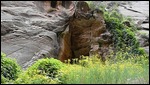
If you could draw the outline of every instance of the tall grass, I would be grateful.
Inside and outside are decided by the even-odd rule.
[[[149,66],[148,62],[149,62],[144,56],[142,59],[142,63],[140,62],[133,62],[139,59],[137,58],[142,56],[137,56],[139,57],[135,58],[119,61],[121,62],[116,61],[118,62],[113,63],[110,61],[106,61],[105,64],[101,63],[99,60],[99,62],[91,61],[94,62],[96,63],[90,63],[88,67],[84,67],[79,65],[72,65],[68,64],[62,71],[63,72],[62,83],[69,84],[124,84],[133,83],[142,84],[149,83]],[[91,59],[87,59],[89,60]]]

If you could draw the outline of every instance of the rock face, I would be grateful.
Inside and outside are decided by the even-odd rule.
[[[47,12],[44,9],[44,2],[40,1],[20,1],[16,2],[12,1],[2,1],[1,4],[1,51],[7,54],[7,57],[15,58],[20,65],[24,68],[25,68],[31,64],[35,61],[40,58],[47,57],[52,57],[57,58],[58,56],[60,46],[59,45],[57,33],[61,31],[57,29],[65,30],[65,26],[64,26],[69,18],[64,12],[58,12],[57,14],[62,15],[60,16],[56,15],[50,16],[46,16]]]
[[[75,13],[74,17],[71,18],[69,24],[69,30],[66,31],[63,35],[62,43],[61,48],[60,54],[59,56],[60,60],[64,62],[64,60],[75,58],[79,58],[81,55],[88,56],[99,52],[100,51],[105,50],[99,48],[108,48],[108,47],[111,42],[111,39],[110,41],[107,39],[110,39],[109,33],[106,33],[109,31],[106,31],[105,23],[103,17],[103,13],[99,10],[92,10],[95,14],[91,14],[92,16],[87,17],[91,10],[90,10],[87,4],[88,3],[83,2],[79,2],[77,5],[78,10],[75,11]],[[101,45],[103,46],[99,47],[99,43],[103,44]],[[102,53],[101,55],[103,56]],[[109,45],[106,45],[107,44]]]
[[[79,20],[81,19],[74,19],[73,22],[70,23],[71,40],[71,42],[73,53],[74,57],[78,58],[80,55],[84,55],[88,56],[89,54],[90,49],[91,51],[91,44],[99,44],[96,42],[99,42],[94,40],[94,39],[100,37],[100,33],[101,35],[105,30],[105,25],[102,21],[101,19],[101,21],[97,19],[93,19],[89,20],[83,19]]]
[[[62,31],[62,34],[60,36],[60,47],[59,54],[58,58],[63,62],[65,62],[65,60],[70,59],[72,58],[72,54],[71,45],[71,33],[69,31],[69,25],[63,33]]]
[[[106,31],[104,22],[102,21],[104,20],[99,20],[98,18],[96,19],[93,18],[89,20],[83,19],[79,20],[81,19],[74,19],[73,22],[70,23],[71,38],[72,48],[74,55],[74,57],[79,57],[81,55],[86,55],[88,56],[89,54],[90,49],[91,51],[91,45],[94,44],[92,45],[97,45],[97,44],[99,45],[97,40],[95,39],[98,38],[99,38],[101,34],[105,32]]]

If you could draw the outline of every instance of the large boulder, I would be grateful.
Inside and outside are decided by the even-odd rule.
[[[100,53],[99,52],[103,50],[108,48],[111,42],[111,38],[110,40],[111,35],[106,29],[105,23],[103,17],[103,13],[102,11],[98,9],[94,9],[92,10],[88,7],[87,3],[83,2],[78,2],[77,5],[77,10],[75,11],[75,15],[71,18],[70,19],[68,30],[65,30],[65,31],[61,37],[61,50],[59,54],[59,59],[64,62],[65,60],[70,59],[71,59],[71,63],[73,58],[80,58],[81,55],[87,56],[99,53],[101,55],[104,56],[103,53]],[[103,48],[105,49],[100,49],[100,47]],[[101,43],[101,46],[98,45]],[[91,14],[94,13],[96,14]]]
[[[46,16],[48,15],[46,11],[44,9],[44,5],[42,1],[2,1],[1,4],[1,51],[5,53],[6,53],[7,57],[15,58],[20,65],[24,68],[28,67],[30,65],[35,61],[40,58],[47,57],[52,57],[57,58],[58,56],[60,46],[59,45],[57,34],[65,29],[64,23],[65,25],[67,20],[69,19],[68,15],[64,12],[60,11],[57,13],[58,15],[53,14],[53,16]]]

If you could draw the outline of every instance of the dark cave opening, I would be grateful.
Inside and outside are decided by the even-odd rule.
[[[57,5],[57,1],[51,1],[51,7],[56,8]]]

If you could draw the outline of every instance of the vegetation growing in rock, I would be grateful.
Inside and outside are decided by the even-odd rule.
[[[112,9],[106,9],[107,7],[103,4],[100,3],[98,4],[91,1],[87,1],[87,2],[92,9],[97,8],[98,8],[104,12],[104,18],[106,26],[106,28],[113,36],[113,44],[114,52],[116,52],[122,50],[129,53],[130,54],[146,55],[145,54],[144,48],[143,50],[139,45],[139,43],[135,35],[135,33],[137,30],[137,29],[134,25],[132,19],[130,17],[126,17],[119,13],[116,7],[117,7],[118,3],[115,2],[111,4],[115,4],[110,8]],[[95,5],[96,4],[98,5]]]
[[[143,50],[139,48],[139,42],[137,40],[135,35],[136,29],[132,22],[132,19],[128,17],[128,18],[123,16],[116,11],[114,11],[115,9],[114,10],[109,12],[104,10],[102,7],[100,9],[104,11],[104,17],[106,25],[106,27],[108,30],[113,36],[113,47],[114,47],[116,52],[122,49],[122,50],[127,51],[130,55],[130,53],[133,54],[131,53],[135,54],[144,55],[145,53],[143,48]],[[128,49],[125,48],[130,48],[130,50]],[[124,23],[125,21],[125,25]]]

